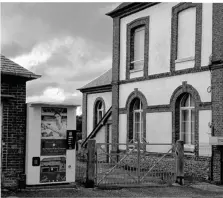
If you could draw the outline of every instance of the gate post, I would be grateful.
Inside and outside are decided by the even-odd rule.
[[[86,183],[86,187],[89,188],[94,188],[95,180],[95,164],[96,160],[95,160],[96,144],[96,140],[90,139],[89,141],[88,139],[87,150],[87,154],[88,152],[87,159],[88,159],[87,162],[87,166]]]
[[[180,183],[178,184],[182,185],[184,184],[184,142],[181,140],[177,140],[176,145],[175,155],[176,157],[176,183]]]

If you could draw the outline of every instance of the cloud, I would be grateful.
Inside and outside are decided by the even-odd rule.
[[[117,3],[106,4],[99,9],[100,13],[103,14],[107,14],[107,13],[112,11],[113,10],[121,4],[120,2],[115,2]]]
[[[60,102],[74,102],[81,104],[82,100],[82,96],[80,92],[76,90],[103,73],[107,70],[112,67],[112,58],[111,54],[112,48],[111,44],[112,38],[112,19],[104,15],[106,12],[110,11],[117,6],[117,3],[47,3],[12,3],[8,4],[4,3],[2,7],[2,53],[15,62],[35,73],[43,76],[39,79],[27,82],[27,101],[35,102],[41,100],[51,102],[51,101]]]
[[[27,97],[27,102],[56,102],[60,103],[63,102],[67,102],[69,101],[70,103],[79,105],[81,102],[80,97],[81,99],[81,94],[78,92],[71,93],[65,92],[64,91],[64,90],[60,88],[48,87],[44,90],[44,91],[42,95],[35,95]]]
[[[67,36],[65,37],[55,38],[50,40],[46,42],[43,42],[35,46],[30,52],[11,59],[21,65],[25,67],[35,73],[43,76],[40,79],[34,80],[27,83],[27,95],[30,96],[36,93],[40,94],[49,86],[56,88],[60,88],[66,91],[74,92],[76,89],[81,87],[85,84],[98,76],[110,68],[112,64],[112,60],[111,55],[103,52],[99,49],[94,47],[89,41],[84,39],[80,37],[75,37]]]
[[[33,47],[32,51],[26,54],[21,55],[15,58],[11,58],[13,61],[19,64],[28,69],[29,69],[32,67],[38,66],[39,64],[44,63],[50,58],[52,54],[62,47],[65,46],[69,46],[70,42],[72,42],[72,38],[70,37],[66,37],[62,39],[55,38],[46,42],[42,42]]]
[[[41,19],[25,17],[21,15],[17,15],[9,16],[3,14],[1,17],[2,17],[1,22],[1,40],[2,50],[6,56],[10,56],[14,54],[9,51],[9,47],[11,46],[11,50],[13,51],[13,46],[17,46],[20,50],[18,54],[24,53],[28,51],[36,44],[40,42],[49,38],[52,34],[48,25],[44,23]]]

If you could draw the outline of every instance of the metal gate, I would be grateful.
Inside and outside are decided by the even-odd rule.
[[[154,185],[161,184],[172,184],[175,179],[175,157],[174,146],[171,144],[156,144],[142,143],[136,142],[129,144],[118,144],[119,152],[111,152],[111,146],[115,144],[105,143],[96,143],[96,185],[117,185],[128,186],[131,184],[135,185],[138,184]]]

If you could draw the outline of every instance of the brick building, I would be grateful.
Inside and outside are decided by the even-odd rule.
[[[1,172],[2,186],[16,186],[17,182],[18,174],[25,172],[25,166],[26,128],[26,82],[32,80],[39,78],[40,76],[33,73],[24,68],[5,57],[6,56],[1,55]]]
[[[184,140],[185,159],[194,165],[195,173],[204,168],[200,176],[205,175],[217,183],[223,182],[223,138],[223,29],[223,4],[211,3],[154,3],[123,3],[108,14],[113,20],[113,58],[112,69],[80,89],[83,94],[83,123],[82,130],[84,139],[91,137],[96,137],[97,142],[104,142],[125,143],[137,140],[145,140],[152,143],[174,143],[179,139]],[[102,127],[106,128],[106,122],[99,122],[108,115],[108,111],[112,111],[112,129],[102,131],[109,134],[100,133]],[[154,148],[153,152],[164,152],[169,149],[167,145]],[[215,142],[210,144],[210,136],[215,137]],[[114,151],[120,150],[120,147],[112,147]],[[104,81],[105,75],[110,81]]]

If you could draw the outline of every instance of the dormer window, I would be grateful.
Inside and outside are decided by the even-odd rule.
[[[132,52],[131,57],[130,70],[142,70],[144,66],[144,52],[145,34],[145,27],[143,26],[138,28],[137,28],[132,31],[132,35],[131,46],[133,49],[131,50]]]

